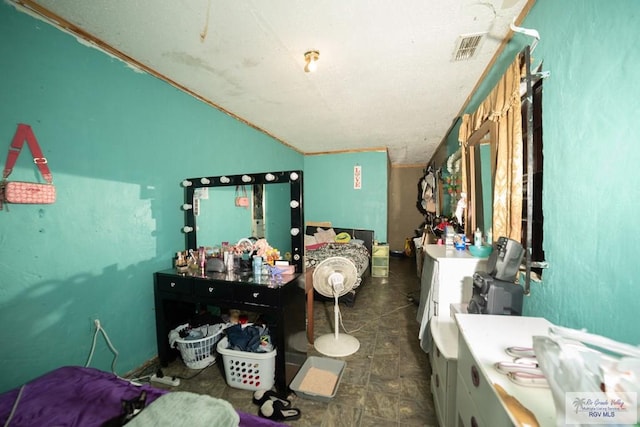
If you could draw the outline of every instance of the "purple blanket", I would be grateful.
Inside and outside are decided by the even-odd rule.
[[[9,426],[14,427],[78,426],[85,427],[99,426],[109,419],[121,414],[121,399],[133,399],[144,389],[147,393],[147,406],[160,396],[169,392],[149,385],[136,386],[109,373],[92,368],[70,366],[59,368],[27,383],[22,387],[0,394],[0,425],[5,425],[19,396],[19,399]],[[240,426],[274,427],[283,425],[257,416],[237,411],[240,417]]]

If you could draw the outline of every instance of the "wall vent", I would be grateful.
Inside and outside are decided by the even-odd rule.
[[[456,45],[453,56],[453,61],[462,61],[471,59],[475,54],[477,50],[485,36],[486,32],[481,33],[463,35],[459,36]]]

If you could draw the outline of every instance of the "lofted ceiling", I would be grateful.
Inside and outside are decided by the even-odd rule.
[[[399,1],[363,0],[335,1],[299,0],[257,0],[235,1],[206,0],[12,0],[139,68],[163,79],[305,154],[387,148],[393,165],[425,165],[440,144],[502,42],[510,33],[509,24],[526,9],[528,0],[415,0]],[[453,57],[461,36],[482,34],[476,53],[470,59],[454,61]],[[304,52],[319,50],[318,70],[314,73],[304,73]]]

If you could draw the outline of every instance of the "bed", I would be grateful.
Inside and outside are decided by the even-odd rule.
[[[356,266],[360,277],[363,277],[370,264],[370,256],[372,249],[374,232],[370,230],[334,227],[320,227],[307,225],[305,229],[305,269],[312,268],[324,259],[331,256],[344,256],[352,260]],[[342,233],[346,233],[350,236],[351,242],[359,242],[359,245],[335,243],[333,237]]]
[[[238,426],[275,427],[284,425],[258,416],[234,410],[228,402],[209,396],[186,392],[173,392],[156,388],[148,384],[137,386],[113,374],[92,368],[75,366],[69,366],[56,369],[31,381],[20,387],[0,394],[0,425],[14,427],[78,426],[85,427],[99,426],[120,414],[122,409],[121,401],[136,398],[144,389],[146,396],[146,407],[126,425],[140,427],[163,425],[216,426]]]
[[[305,229],[305,254],[304,258],[305,272],[305,289],[307,297],[307,338],[310,343],[314,343],[314,336],[313,303],[314,299],[326,299],[315,292],[313,288],[313,269],[326,258],[338,256],[347,258],[354,262],[360,278],[364,278],[370,270],[370,262],[373,242],[374,232],[370,230],[335,227],[327,224],[323,226],[307,225]],[[347,294],[341,297],[339,301],[353,307],[358,288],[362,281],[360,281],[357,287]],[[349,236],[349,243],[337,243],[334,237],[346,232]]]

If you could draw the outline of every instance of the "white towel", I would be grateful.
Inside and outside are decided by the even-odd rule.
[[[171,392],[158,398],[148,407],[144,409],[128,423],[127,427],[187,426],[194,427],[238,427],[240,419],[238,414],[229,402],[209,396],[188,392]]]

